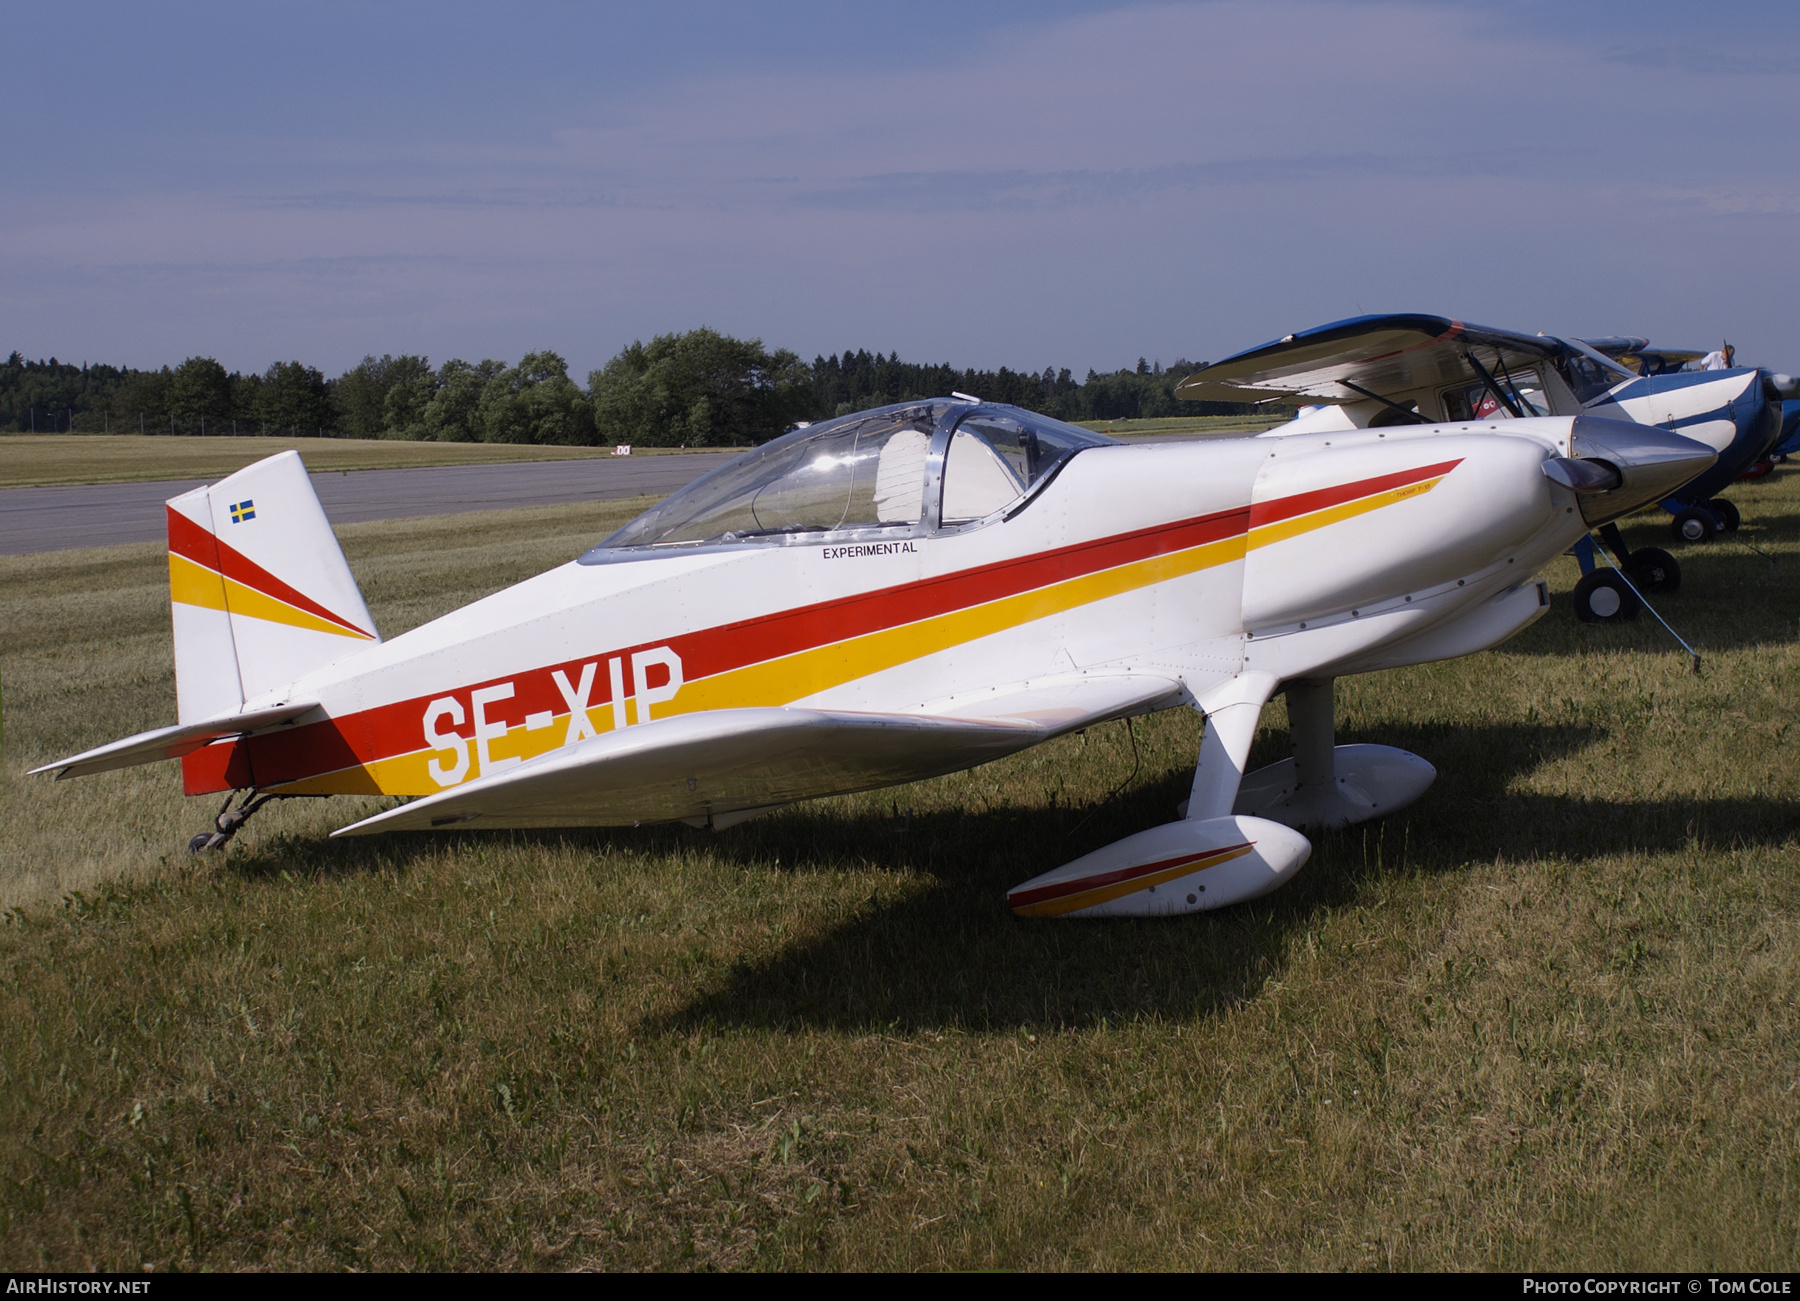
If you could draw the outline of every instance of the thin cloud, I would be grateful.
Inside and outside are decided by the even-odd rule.
[[[159,363],[192,349],[258,369],[274,354],[343,367],[370,350],[500,356],[555,345],[583,372],[632,339],[706,322],[808,353],[861,345],[978,364],[1104,366],[1148,355],[1212,356],[1377,302],[1541,329],[1731,337],[1800,360],[1792,256],[1800,205],[1790,184],[1792,67],[1780,39],[1734,53],[1699,19],[1690,42],[1600,43],[1552,24],[1509,22],[1486,6],[1232,2],[1139,7],[1007,27],[920,58],[789,68],[562,86],[507,133],[369,109],[366,133],[219,118],[198,133],[145,125],[128,165],[0,193],[0,292],[25,346]],[[432,70],[399,66],[388,94],[400,98]],[[944,311],[976,295],[1009,311]]]
[[[1681,44],[1614,46],[1599,56],[1607,62],[1660,70],[1677,70],[1699,76],[1724,77],[1749,76],[1792,77],[1800,74],[1793,51],[1782,53],[1765,52],[1749,53],[1707,45]]]

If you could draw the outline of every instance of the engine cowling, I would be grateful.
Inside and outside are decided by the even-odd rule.
[[[1336,448],[1276,449],[1258,475],[1253,494],[1244,583],[1244,626],[1252,629],[1291,624],[1378,602],[1463,577],[1501,561],[1548,525],[1554,510],[1550,486],[1541,469],[1548,449],[1535,440],[1484,434],[1447,434]]]

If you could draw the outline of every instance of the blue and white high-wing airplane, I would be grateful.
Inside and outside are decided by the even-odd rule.
[[[1474,425],[1515,418],[1585,414],[1655,425],[1702,442],[1719,453],[1715,465],[1662,499],[1678,541],[1698,542],[1737,527],[1737,509],[1717,495],[1773,449],[1783,430],[1782,396],[1771,374],[1755,368],[1668,372],[1666,364],[1687,354],[1658,354],[1655,368],[1643,362],[1643,339],[1580,340],[1521,334],[1419,313],[1359,316],[1289,335],[1193,372],[1175,391],[1182,399],[1239,402],[1298,398],[1310,404],[1297,419],[1263,437],[1416,424]],[[1585,541],[1576,549],[1586,575],[1576,593],[1576,612],[1583,620],[1610,622],[1636,616],[1639,602],[1629,586],[1593,564],[1593,545]],[[1671,555],[1657,548],[1627,549],[1615,524],[1608,523],[1600,534],[1639,590],[1672,591],[1680,585],[1680,569]],[[1607,349],[1640,357],[1640,368],[1666,372],[1640,375],[1608,353]]]
[[[1704,372],[1704,360],[1708,354],[1695,350],[1651,349],[1647,339],[1641,337],[1616,336],[1581,340],[1640,376],[1659,377]],[[1800,381],[1791,375],[1778,373],[1768,376],[1780,398],[1781,428],[1774,446],[1739,477],[1745,480],[1756,478],[1772,470],[1776,461],[1800,451],[1800,400]],[[1710,503],[1724,508],[1717,521],[1721,530],[1729,532],[1735,529],[1738,519],[1729,502]],[[1728,362],[1733,353],[1728,344],[1722,353]]]

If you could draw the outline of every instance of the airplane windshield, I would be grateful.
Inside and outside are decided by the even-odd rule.
[[[1565,381],[1578,400],[1585,404],[1604,395],[1619,384],[1623,377],[1605,369],[1588,357],[1577,354],[1563,358],[1559,368]]]
[[[1527,418],[1548,415],[1551,409],[1541,378],[1533,368],[1514,372],[1503,368],[1495,377],[1492,387],[1485,383],[1472,385],[1444,393],[1442,397],[1446,420],[1488,420],[1509,418],[1515,415]]]
[[[980,519],[1007,505],[1048,477],[1057,466],[1081,447],[1099,445],[1113,441],[1074,426],[1020,411],[1012,414],[974,414],[960,422],[946,452],[941,517],[945,525]]]
[[[736,541],[787,534],[827,532],[850,528],[915,525],[921,521],[927,453],[933,428],[949,403],[935,403],[847,416],[787,434],[714,471],[615,533],[601,545],[606,548]]]
[[[784,435],[707,475],[607,538],[596,551],[673,545],[728,544],[849,530],[912,529],[923,524],[961,525],[986,518],[1049,479],[1061,463],[1083,447],[1110,444],[1115,440],[1015,408],[976,406],[957,424],[944,455],[941,499],[926,501],[928,458],[935,432],[960,403],[936,401],[893,406],[842,417]],[[928,519],[928,505],[936,508],[936,519]]]

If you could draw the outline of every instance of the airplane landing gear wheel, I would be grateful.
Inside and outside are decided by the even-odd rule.
[[[1741,518],[1738,508],[1729,500],[1721,498],[1714,498],[1707,503],[1713,511],[1722,520],[1722,530],[1727,533],[1735,533],[1740,526]]]
[[[1709,511],[1690,507],[1676,514],[1671,525],[1672,534],[1677,542],[1700,543],[1711,540],[1717,530],[1714,520]]]
[[[254,788],[244,794],[242,801],[236,809],[230,807],[236,795],[235,791],[227,797],[214,821],[215,831],[196,835],[188,843],[189,854],[197,854],[207,850],[224,849],[251,816],[272,800],[283,797],[276,795],[258,795]]]
[[[1673,593],[1679,590],[1681,582],[1681,571],[1677,561],[1668,553],[1658,548],[1644,547],[1632,551],[1625,567],[1632,584],[1641,592],[1655,594]]]
[[[1580,621],[1588,623],[1613,624],[1635,619],[1640,607],[1639,599],[1620,575],[1610,570],[1597,570],[1580,580],[1574,591],[1575,614]]]

